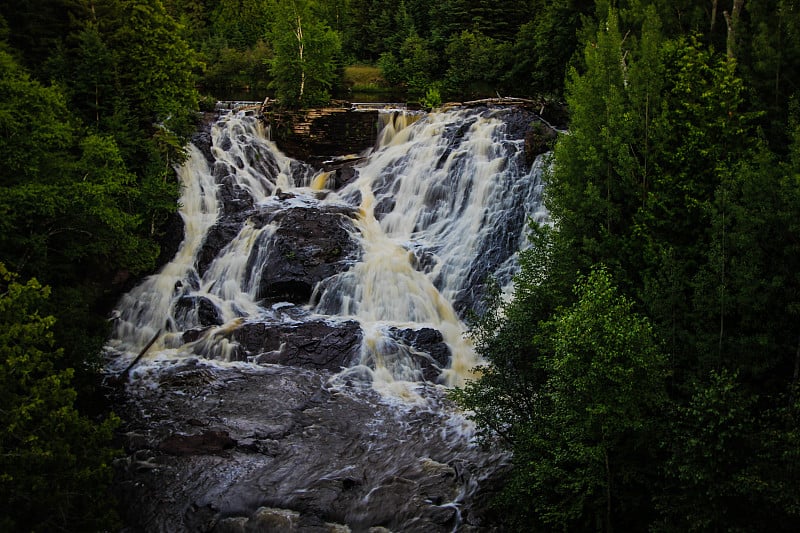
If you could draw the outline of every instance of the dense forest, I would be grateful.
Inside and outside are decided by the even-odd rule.
[[[269,94],[288,106],[318,105],[355,89],[347,72],[368,72],[361,89],[398,91],[428,104],[482,95],[525,96],[564,101],[570,110],[570,128],[553,147],[546,194],[553,225],[533,228],[511,299],[494,294],[487,313],[474,319],[472,335],[487,364],[480,378],[452,396],[471,411],[486,443],[500,442],[514,451],[514,471],[495,505],[498,526],[510,530],[796,531],[800,525],[800,86],[800,8],[792,0],[619,1],[357,0],[22,0],[0,4],[0,516],[2,530],[108,530],[118,525],[109,491],[117,417],[105,411],[95,383],[110,310],[119,295],[164,260],[180,193],[173,173],[202,108],[216,96],[245,88],[260,99]]]

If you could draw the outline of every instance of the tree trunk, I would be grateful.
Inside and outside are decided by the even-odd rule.
[[[304,61],[304,46],[302,28],[301,19],[299,15],[297,17],[297,24],[295,34],[298,41],[299,60],[301,71],[301,75],[299,93],[299,99],[301,102],[304,94],[305,77],[306,75]]]
[[[711,21],[710,26],[710,33],[713,33],[715,25],[717,13],[718,4],[718,0],[713,0],[712,5]]]
[[[739,16],[745,0],[733,0],[733,5],[732,12],[724,11],[723,14],[725,18],[727,26],[727,56],[729,60],[735,59],[736,34]]]
[[[609,458],[607,448],[604,452],[606,475],[607,480],[606,481],[606,533],[612,533],[613,530],[611,516],[612,518],[612,504],[611,487],[612,481]]]

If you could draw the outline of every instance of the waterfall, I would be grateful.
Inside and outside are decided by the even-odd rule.
[[[377,146],[359,157],[338,159],[335,167],[322,172],[280,153],[257,117],[234,113],[222,117],[189,149],[187,161],[176,171],[184,188],[179,206],[186,233],[175,258],[120,299],[107,351],[109,373],[125,370],[158,331],[163,332],[131,371],[124,401],[115,406],[126,421],[125,446],[129,453],[120,473],[124,486],[121,495],[131,528],[152,531],[268,530],[276,523],[291,523],[294,529],[432,531],[480,530],[488,494],[498,490],[510,458],[502,448],[483,450],[473,442],[474,426],[446,398],[447,387],[464,384],[480,361],[466,334],[465,316],[480,307],[490,277],[508,287],[517,268],[517,250],[526,245],[527,220],[547,221],[541,199],[543,158],[526,165],[523,135],[531,116],[485,108],[414,115],[382,112]]]
[[[183,186],[180,213],[185,223],[185,239],[173,260],[120,300],[118,320],[109,347],[117,353],[117,366],[130,359],[160,328],[166,332],[152,350],[151,359],[170,359],[200,355],[224,361],[235,359],[239,342],[229,334],[240,325],[258,321],[268,324],[298,320],[357,321],[362,339],[358,355],[341,374],[345,379],[364,375],[377,387],[422,380],[421,348],[397,333],[425,328],[439,333],[450,354],[449,361],[429,361],[440,373],[437,381],[460,386],[480,361],[465,334],[464,314],[479,307],[489,277],[507,286],[516,270],[516,250],[525,243],[527,217],[546,218],[541,202],[541,159],[526,169],[522,139],[509,135],[501,111],[458,110],[412,117],[398,112],[382,114],[383,127],[378,146],[354,167],[354,179],[335,190],[334,176],[285,157],[268,138],[257,117],[232,114],[221,118],[211,129],[212,144],[206,154],[191,145],[187,161],[177,170]],[[301,209],[352,209],[352,223],[347,230],[358,246],[358,253],[325,279],[314,281],[308,301],[283,303],[275,296],[264,298],[261,276],[284,254],[287,258],[296,252],[279,250],[276,234],[281,210]],[[210,234],[229,238],[219,249],[209,249]]]

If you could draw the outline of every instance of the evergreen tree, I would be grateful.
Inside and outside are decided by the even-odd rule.
[[[737,75],[736,59],[715,52],[699,38],[671,37],[674,21],[662,24],[658,5],[627,12],[624,34],[614,10],[598,1],[598,14],[604,14],[567,79],[567,98],[571,113],[570,133],[559,137],[546,194],[555,229],[539,231],[516,279],[514,299],[477,324],[478,350],[489,362],[480,379],[454,395],[475,416],[485,441],[498,434],[513,449],[515,469],[499,504],[504,513],[542,529],[704,530],[766,527],[789,532],[797,522],[800,493],[791,483],[797,469],[787,465],[796,439],[797,334],[797,186],[795,160],[782,162],[752,135],[754,115],[747,110],[745,81]],[[582,282],[574,305],[564,291],[580,272],[591,272],[590,283]],[[649,378],[601,384],[640,367]],[[623,336],[647,330],[639,350],[625,351],[640,342]],[[620,425],[603,426],[603,416],[615,411]],[[746,512],[748,504],[773,509],[770,513]],[[606,273],[593,272],[597,262],[609,265]]]
[[[216,4],[210,14],[211,30],[214,34],[224,39],[227,45],[239,51],[243,51],[253,46],[266,35],[274,17],[273,4],[272,0],[222,0]]]
[[[583,18],[594,11],[594,2],[589,0],[556,0],[558,1],[536,2],[530,9],[530,19],[520,26],[515,36],[505,76],[507,85],[514,94],[542,95],[563,97],[565,76],[571,60],[579,46],[578,34]]]

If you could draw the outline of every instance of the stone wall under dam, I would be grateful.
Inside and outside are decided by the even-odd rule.
[[[325,167],[324,163],[333,157],[360,153],[375,146],[379,132],[384,124],[380,115],[392,113],[375,109],[333,108],[319,108],[295,111],[263,111],[262,118],[269,126],[272,139],[283,152],[293,158],[305,161],[320,168]]]

